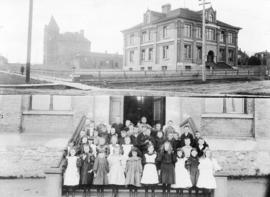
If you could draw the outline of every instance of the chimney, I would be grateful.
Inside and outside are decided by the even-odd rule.
[[[171,12],[171,4],[164,4],[166,5],[162,5],[162,13],[167,14],[170,10]]]

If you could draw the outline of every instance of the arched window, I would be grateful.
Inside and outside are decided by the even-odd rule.
[[[209,22],[214,22],[214,16],[211,12],[209,15]]]

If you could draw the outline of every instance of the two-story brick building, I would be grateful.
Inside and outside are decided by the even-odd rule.
[[[186,8],[180,8],[172,10],[170,4],[162,5],[162,12],[147,10],[144,14],[142,23],[128,29],[122,31],[124,36],[124,61],[123,65],[125,70],[167,70],[184,69],[188,70],[192,69],[199,68],[202,62],[202,11],[193,11]],[[216,11],[211,7],[206,10],[206,45],[207,67],[220,67],[237,66],[238,41],[238,33],[241,28],[230,25],[218,20]]]

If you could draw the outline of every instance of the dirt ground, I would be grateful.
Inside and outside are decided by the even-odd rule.
[[[5,85],[9,84],[7,85],[13,84],[11,85],[20,84],[25,84],[25,76],[23,75],[20,76],[20,75],[9,74],[0,72],[0,83],[1,85]],[[44,83],[46,82],[42,81],[31,79],[30,84],[37,84]]]
[[[171,83],[155,84],[146,84],[142,85],[138,84],[120,84],[110,85],[104,86],[99,89],[85,90],[74,89],[68,88],[32,88],[0,88],[0,94],[50,94],[73,95],[94,95],[98,94],[100,95],[104,94],[109,95],[132,95],[155,96],[222,96],[226,95],[231,96],[263,96],[270,97],[270,80],[264,80],[262,81],[233,81],[235,82],[227,81],[209,81],[203,84],[202,83],[180,82]]]

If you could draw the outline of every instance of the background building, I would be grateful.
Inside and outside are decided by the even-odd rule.
[[[129,70],[167,70],[184,69],[188,70],[199,67],[202,62],[202,11],[194,11],[184,8],[179,8],[172,11],[170,3],[162,6],[162,12],[147,10],[143,17],[144,19],[142,23],[133,27],[123,31],[124,37],[124,69]],[[206,45],[207,67],[218,68],[227,68],[237,65],[238,43],[238,33],[241,28],[230,25],[218,20],[216,11],[211,7],[206,10],[206,20],[207,24],[206,33]]]
[[[70,70],[75,68],[78,69],[82,68],[85,69],[118,69],[122,68],[122,55],[105,53],[101,53],[91,52],[91,43],[84,35],[84,31],[82,30],[79,32],[70,32],[60,33],[60,29],[53,16],[52,16],[48,25],[45,25],[44,32],[44,55],[43,62],[47,69],[58,70]]]
[[[79,32],[72,32],[60,33],[60,29],[53,16],[52,16],[50,21],[48,25],[45,25],[44,32],[44,58],[43,60],[45,65],[59,65],[57,64],[64,65],[71,65],[73,59],[77,54],[82,53],[89,53],[90,51],[91,42],[84,36],[84,31],[82,30]]]

